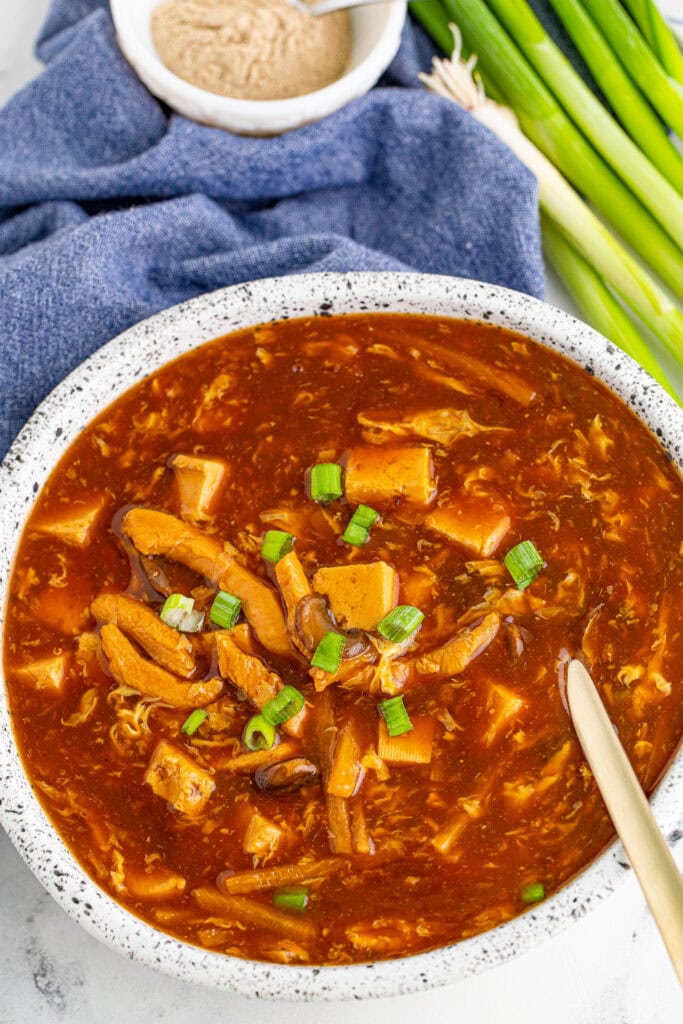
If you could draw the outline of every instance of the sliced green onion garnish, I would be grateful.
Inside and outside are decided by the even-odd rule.
[[[369,538],[369,530],[379,518],[379,514],[369,506],[361,504],[356,509],[343,535],[342,540],[346,543],[356,546],[361,546],[365,544]]]
[[[379,513],[371,507],[360,503],[355,510],[352,517],[351,522],[368,530],[372,527],[379,518]]]
[[[299,713],[304,705],[304,698],[297,688],[287,684],[271,699],[263,706],[261,714],[269,724],[276,726],[287,721]]]
[[[324,671],[331,673],[336,673],[340,665],[345,641],[345,637],[339,634],[332,632],[327,632],[318,644],[312,659],[311,660],[311,665]]]
[[[202,709],[195,709],[189,715],[181,727],[181,732],[186,735],[193,735],[199,727],[206,719],[208,717],[208,713]]]
[[[514,547],[504,556],[504,564],[512,576],[518,589],[523,590],[533,582],[544,563],[542,558],[532,541],[524,540]]]
[[[292,550],[294,539],[293,535],[284,531],[274,530],[270,530],[266,532],[263,542],[261,552],[262,557],[267,561],[275,564],[285,555]]]
[[[210,621],[223,628],[230,629],[234,626],[240,614],[242,603],[240,599],[230,593],[223,591],[219,591],[211,607],[209,615]]]
[[[401,605],[392,610],[378,625],[377,630],[383,638],[392,642],[399,642],[408,638],[418,627],[424,619],[424,614],[418,608],[408,605]]]
[[[252,751],[258,750],[269,749],[272,747],[275,739],[275,727],[260,714],[252,717],[247,723],[243,732],[242,739],[243,745]]]
[[[204,626],[204,613],[194,610],[194,599],[178,593],[173,593],[167,598],[160,612],[160,618],[168,626],[183,632],[199,632]]]
[[[344,494],[341,482],[341,467],[335,463],[322,463],[314,466],[311,471],[310,484],[311,497],[315,501],[327,502],[339,498]]]
[[[520,894],[520,897],[523,903],[535,903],[545,898],[545,889],[543,883],[538,882],[529,884],[523,887]]]
[[[288,910],[305,911],[309,900],[309,894],[307,889],[303,887],[289,887],[276,889],[273,893],[272,901],[273,905],[279,908]]]
[[[386,723],[387,730],[392,737],[399,736],[412,730],[413,726],[404,704],[402,694],[383,701],[379,703],[379,710]]]

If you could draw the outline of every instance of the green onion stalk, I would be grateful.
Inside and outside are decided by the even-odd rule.
[[[630,318],[591,264],[579,254],[552,219],[542,213],[541,219],[543,248],[546,258],[576,303],[585,319],[602,334],[634,359],[678,401],[677,397],[653,354],[647,346]]]
[[[663,120],[683,140],[683,85],[669,74],[659,61],[632,19],[617,0],[583,0],[584,5],[609,41],[627,71]]]
[[[641,149],[678,192],[683,194],[683,156],[676,148],[661,121],[627,74],[619,60],[579,0],[549,0],[616,116]]]
[[[595,149],[622,179],[679,246],[683,248],[683,198],[631,139],[584,82],[567,58],[549,36],[525,0],[488,0],[488,4],[547,87],[564,107],[567,113]],[[683,177],[679,168],[676,180],[678,189],[683,188]],[[614,67],[615,61],[613,57],[605,66]]]
[[[467,63],[461,60],[459,41],[450,60],[435,60],[432,73],[420,77],[431,90],[456,102],[493,131],[537,177],[540,206],[545,215],[550,218],[580,256],[593,267],[598,276],[668,348],[679,365],[683,366],[683,315],[635,258],[617,241],[551,162],[521,131],[514,112],[486,97],[482,86],[474,81],[472,59]],[[645,341],[635,332],[630,332],[629,354],[647,368],[657,370],[657,379],[673,394],[673,390],[653,361],[653,357]]]
[[[660,13],[654,0],[624,0],[625,4],[639,28],[663,67],[671,77],[683,84],[683,54],[667,23]]]
[[[456,22],[469,49],[478,54],[479,65],[515,114],[523,132],[615,227],[627,242],[679,297],[683,298],[683,251],[656,221],[618,176],[595,151],[574,124],[482,0],[445,0],[446,8]]]

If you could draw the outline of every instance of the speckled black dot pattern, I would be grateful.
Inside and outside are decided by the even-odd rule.
[[[519,293],[482,283],[429,275],[386,273],[297,275],[240,285],[195,298],[138,324],[100,349],[71,374],[42,403],[18,437],[0,468],[0,577],[5,611],[8,578],[24,519],[56,461],[96,413],[165,362],[210,339],[250,325],[309,315],[330,315],[368,310],[424,313],[480,320],[529,335],[562,353],[608,384],[658,436],[671,459],[680,465],[683,411],[631,360],[593,330],[562,311]],[[125,956],[177,977],[258,998],[307,1000],[358,999],[407,994],[454,982],[504,962],[546,940],[597,905],[629,874],[621,844],[615,843],[590,867],[554,897],[497,929],[439,950],[398,961],[327,968],[290,967],[240,960],[192,947],[159,932],[128,913],[84,875],[44,815],[23,772],[13,740],[4,688],[0,708],[0,820],[24,860],[55,900],[90,933]],[[653,802],[658,820],[672,846],[682,838],[681,801],[683,758],[681,754],[659,787]]]

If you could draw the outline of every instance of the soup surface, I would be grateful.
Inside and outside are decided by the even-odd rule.
[[[428,317],[366,314],[285,322],[254,328],[205,344],[149,376],[103,412],[70,447],[38,497],[21,542],[12,578],[4,656],[15,733],[27,773],[51,820],[85,870],[120,903],[165,932],[215,951],[281,963],[337,964],[402,956],[450,943],[495,926],[549,895],[591,861],[611,837],[611,826],[562,701],[566,661],[576,654],[587,664],[643,785],[651,790],[676,748],[683,728],[681,606],[682,580],[682,481],[654,438],[609,391],[584,371],[524,337],[489,326]],[[532,564],[515,564],[521,541]]]

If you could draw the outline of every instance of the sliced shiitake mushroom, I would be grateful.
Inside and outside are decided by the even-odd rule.
[[[317,766],[305,757],[296,757],[278,763],[263,766],[257,770],[254,776],[254,780],[259,789],[268,792],[285,792],[292,791],[316,781],[319,774]]]
[[[342,630],[337,624],[324,596],[314,593],[302,598],[296,606],[295,625],[299,638],[306,649],[312,655],[322,639],[327,633],[332,632],[345,637],[345,644],[342,655],[343,659],[352,659],[365,652],[369,646],[369,641],[365,632],[361,630]]]

